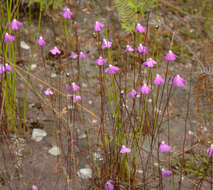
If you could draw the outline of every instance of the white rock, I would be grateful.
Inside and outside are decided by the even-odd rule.
[[[60,155],[60,149],[56,146],[54,146],[50,149],[49,149],[48,153],[52,155],[56,156]]]
[[[21,48],[22,48],[26,50],[29,50],[30,48],[30,46],[23,41],[22,40],[20,44]]]
[[[31,67],[32,70],[38,67],[37,66],[36,64],[32,64]]]
[[[88,85],[86,83],[82,83],[82,86],[83,88],[87,88]]]
[[[100,153],[94,152],[93,155],[95,160],[103,160],[103,158]]]
[[[77,173],[77,174],[80,178],[85,179],[92,178],[92,170],[89,168],[84,168],[80,169]]]
[[[79,139],[82,139],[87,137],[86,134],[81,134],[79,137]]]
[[[46,135],[47,137],[47,135],[46,131],[42,130],[43,129],[34,128],[32,132],[32,134],[31,139],[37,142],[40,142]]]
[[[55,73],[51,73],[51,78],[53,78],[57,77],[57,74]]]
[[[91,105],[93,103],[92,100],[90,100],[87,102]]]

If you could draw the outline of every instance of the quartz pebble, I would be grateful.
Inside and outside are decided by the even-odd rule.
[[[47,135],[46,131],[42,130],[43,129],[34,128],[32,132],[32,136],[31,139],[37,142],[40,142],[46,135],[47,137]]]
[[[78,177],[82,178],[83,179],[93,178],[92,177],[92,170],[89,168],[84,168],[80,169],[77,173]]]
[[[25,43],[27,42],[21,41],[20,44],[21,48],[26,49],[24,50],[29,50],[30,48],[31,47],[27,44]]]
[[[54,146],[50,149],[49,149],[48,153],[54,156],[56,156],[60,155],[60,149],[56,146]]]

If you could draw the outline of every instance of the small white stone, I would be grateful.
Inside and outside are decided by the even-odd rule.
[[[26,50],[29,50],[30,48],[30,46],[23,41],[22,40],[20,44],[21,48],[22,48]]]
[[[85,133],[83,135],[82,133],[79,137],[79,139],[82,139],[87,137]]]
[[[46,135],[47,137],[47,135],[46,131],[42,130],[43,129],[34,128],[32,132],[32,136],[31,139],[37,142],[40,142]]]
[[[50,149],[49,149],[48,153],[52,155],[56,156],[60,155],[60,149],[56,146],[54,146]]]
[[[38,67],[37,66],[36,64],[32,64],[31,67],[32,70]]]
[[[97,160],[103,160],[103,158],[100,153],[94,152],[93,155],[94,159]]]
[[[87,102],[91,105],[93,103],[92,100],[90,100]]]
[[[51,78],[53,78],[57,77],[57,74],[55,73],[51,73]]]
[[[87,88],[87,84],[86,83],[82,83],[82,87]]]
[[[84,168],[80,169],[77,173],[77,174],[80,178],[85,179],[92,178],[92,170],[89,168]]]
[[[142,174],[143,172],[143,170],[137,170],[137,173]]]

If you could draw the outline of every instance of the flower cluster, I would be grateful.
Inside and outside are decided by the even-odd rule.
[[[66,90],[69,91],[75,91],[79,90],[80,87],[74,82],[73,82],[71,86],[67,85],[69,86],[66,86]]]
[[[3,64],[5,65],[0,65],[0,75],[7,71],[12,71],[13,67],[7,64]]]
[[[116,66],[110,65],[109,66],[109,67],[105,69],[105,73],[114,74],[118,71],[120,70],[120,68]]]
[[[43,38],[44,37],[40,36],[36,43],[41,46],[47,45],[46,44],[46,43]]]
[[[88,58],[88,55],[83,53],[84,52],[80,52],[80,54],[79,55],[75,53],[72,52],[70,56],[68,57],[72,59],[77,59],[79,56],[79,59],[84,59]]]
[[[63,7],[63,12],[62,16],[66,19],[70,19],[72,17],[72,13],[70,9],[66,7],[64,9]]]
[[[54,92],[49,88],[45,90],[44,93],[45,95],[49,96],[54,94]]]
[[[95,26],[94,24],[94,29],[96,32],[100,32],[102,29],[102,27],[103,29],[105,25],[103,23],[99,22],[96,21]]]

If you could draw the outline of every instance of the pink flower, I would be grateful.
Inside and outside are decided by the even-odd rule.
[[[80,52],[79,57],[79,59],[84,59],[88,58],[88,55],[83,53],[84,52]]]
[[[178,75],[175,75],[177,76],[173,78],[172,84],[176,86],[181,87],[185,85],[185,80]]]
[[[109,48],[112,46],[112,42],[108,41],[105,39],[103,39],[102,43],[102,47],[101,45],[102,49]]]
[[[143,94],[148,94],[153,90],[145,84],[140,88],[140,92]]]
[[[144,33],[146,30],[146,28],[142,26],[142,25],[138,23],[135,28],[135,32],[137,32]]]
[[[46,42],[44,41],[42,36],[40,36],[36,43],[41,46],[47,45],[46,44]]]
[[[126,50],[124,51],[129,52],[133,52],[134,50],[131,46],[127,45],[126,48]]]
[[[159,146],[159,152],[169,152],[172,148],[172,147],[164,143],[166,142],[162,141]]]
[[[54,55],[59,54],[62,52],[55,46],[54,48],[49,51]]]
[[[95,65],[96,64],[100,66],[104,65],[107,61],[108,60],[106,60],[101,57],[100,57],[95,61]]]
[[[144,62],[144,66],[149,67],[154,67],[155,64],[156,66],[157,62],[151,58],[148,58],[147,61]]]
[[[163,167],[161,171],[162,177],[163,178],[164,178],[171,175],[172,173],[172,171],[168,170],[164,170]]]
[[[13,67],[11,65],[5,64],[6,69],[5,67],[6,71],[12,71]]]
[[[6,33],[4,37],[4,42],[8,42],[9,41],[13,42],[15,40],[15,36],[9,35],[11,34]]]
[[[64,9],[63,7],[63,12],[62,16],[67,19],[70,19],[72,17],[72,13],[69,8],[65,7]]]
[[[76,91],[80,88],[74,81],[71,86],[66,86],[67,91]]]
[[[78,55],[74,53],[72,53],[69,57],[69,58],[76,59],[77,59]]]
[[[116,66],[110,65],[109,66],[109,67],[105,69],[105,73],[114,74],[118,71],[120,70],[120,68]]]
[[[120,150],[120,153],[123,153],[121,154],[126,153],[130,153],[131,152],[131,148],[128,148],[124,145],[123,144]]]
[[[33,185],[32,188],[32,190],[39,190],[37,186],[35,185]]]
[[[134,90],[131,90],[128,94],[129,97],[135,98],[138,93],[137,91],[133,89]]]
[[[14,20],[7,26],[9,26],[13,29],[11,30],[18,30],[21,25],[22,27],[23,23],[19,21],[16,20],[16,19],[12,19]]]
[[[140,54],[144,55],[148,53],[147,51],[147,47],[142,45],[143,44],[139,44],[138,48],[137,46],[137,50]]]
[[[100,22],[97,22],[97,20],[94,26],[94,30],[97,32],[101,31],[104,26],[104,24]]]
[[[208,150],[208,155],[213,157],[213,145],[212,143]]]
[[[176,60],[177,57],[170,49],[168,53],[165,57],[164,60],[167,61],[172,61]]]
[[[81,100],[81,96],[77,95],[78,96],[73,96],[73,101],[74,103],[80,100]]]
[[[112,180],[108,180],[105,184],[104,186],[104,190],[114,190],[114,185],[112,184]]]
[[[7,64],[3,65],[0,65],[0,75],[5,72],[8,71],[12,71],[13,67]]]
[[[166,81],[158,74],[157,74],[154,80],[154,84],[159,85],[164,83]]]
[[[44,94],[48,96],[51,95],[53,95],[54,94],[52,90],[49,88],[48,89],[44,91]]]

